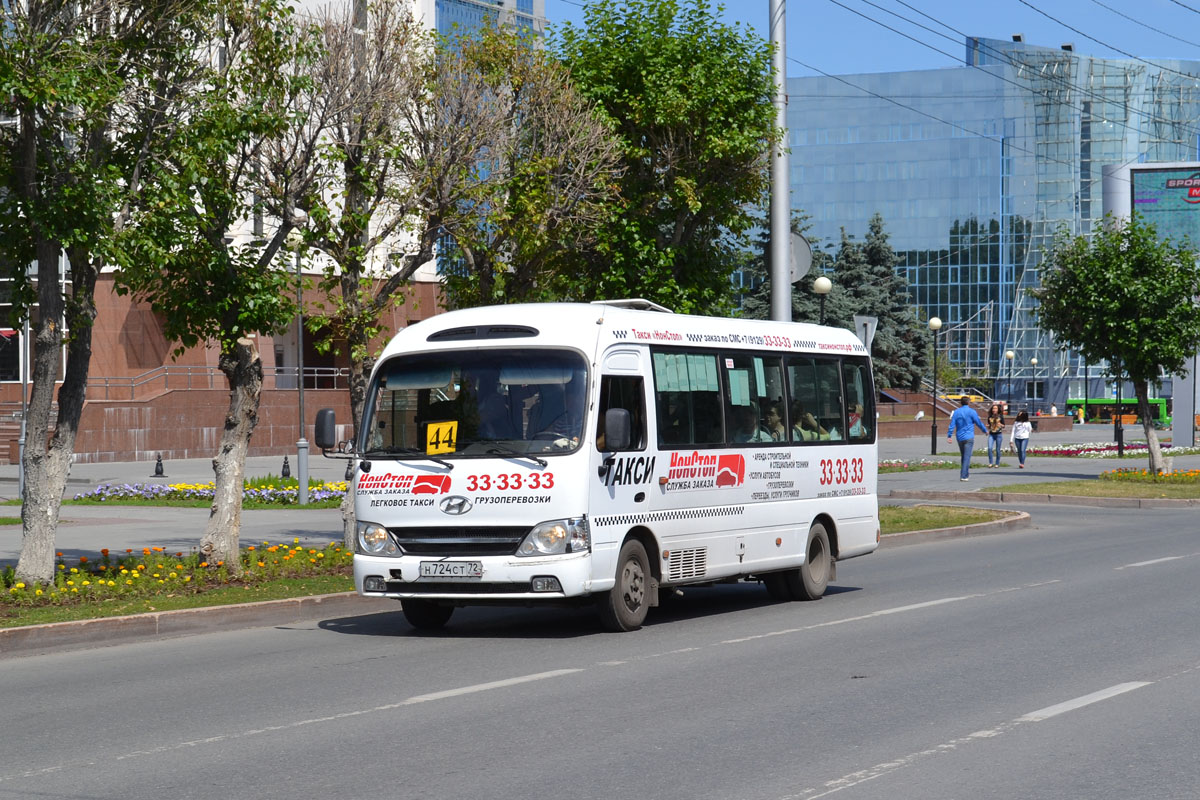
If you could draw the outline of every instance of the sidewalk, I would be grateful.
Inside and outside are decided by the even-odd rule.
[[[286,624],[299,619],[394,612],[397,606],[348,594],[148,614],[0,630],[0,658],[220,630]],[[67,559],[94,554],[100,548],[162,546],[187,552],[199,542],[208,513],[205,509],[75,506],[65,508],[55,544]],[[960,501],[998,502],[996,492],[1008,484],[1089,478],[1119,465],[1112,459],[1030,457],[1024,470],[1017,469],[1015,456],[1005,455],[1003,469],[972,469],[970,483],[960,483],[957,468],[880,475],[879,493],[884,502],[891,493],[935,492]],[[295,537],[308,544],[322,545],[341,538],[341,515],[337,509],[243,511],[242,542],[289,541]],[[102,483],[145,483],[206,482],[211,479],[211,462],[205,458],[164,464],[164,477],[152,479],[153,463],[76,464],[67,496]],[[936,455],[931,457],[929,436],[880,441],[880,459],[958,459],[957,447],[947,444],[941,430]],[[1028,525],[1028,513],[1011,519],[897,537],[887,545],[897,546],[953,536],[968,536]],[[1110,427],[1076,426],[1075,431],[1034,436],[1033,444],[1105,442],[1113,433]],[[19,526],[0,527],[0,563],[14,563],[19,555],[21,531]],[[342,480],[346,462],[318,457],[310,460],[310,475],[326,480]],[[248,458],[247,477],[279,474],[282,458]],[[16,467],[0,464],[0,496],[15,496]],[[1184,456],[1176,460],[1177,468],[1200,466],[1200,456]],[[1140,428],[1126,428],[1126,442],[1140,435]]]

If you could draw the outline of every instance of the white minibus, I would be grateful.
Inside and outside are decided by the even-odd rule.
[[[457,607],[479,604],[595,603],[605,629],[623,631],[639,628],[664,593],[683,587],[740,581],[760,581],[774,600],[820,599],[839,561],[873,552],[879,544],[875,397],[868,351],[849,330],[805,324],[679,315],[643,300],[506,306],[448,312],[405,328],[387,345],[372,372],[362,426],[351,442],[339,442],[333,411],[318,413],[315,439],[326,455],[353,459],[357,532],[354,563],[355,589],[364,596],[399,599],[408,622],[422,630],[442,627]]]

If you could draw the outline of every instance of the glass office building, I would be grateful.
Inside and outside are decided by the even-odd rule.
[[[546,23],[543,0],[434,0],[437,32],[444,35],[479,29],[486,24],[501,23],[540,35],[544,32]]]
[[[882,214],[919,318],[941,317],[943,351],[969,375],[997,384],[1016,398],[1040,399],[1063,408],[1068,390],[1081,391],[1080,378],[1100,374],[1069,353],[1061,353],[1033,323],[1031,288],[1038,287],[1040,260],[1058,230],[1086,236],[1103,221],[1102,168],[1111,165],[1197,160],[1200,143],[1200,61],[1092,59],[1067,45],[1057,48],[1034,46],[1015,40],[967,39],[964,66],[933,70],[788,79],[792,205],[810,215],[817,246],[838,244],[841,229],[861,239],[873,214]]]

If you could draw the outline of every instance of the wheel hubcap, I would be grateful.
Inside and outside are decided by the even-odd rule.
[[[640,608],[644,599],[644,574],[639,563],[630,560],[625,566],[622,573],[623,598],[626,605],[630,610],[636,610]]]

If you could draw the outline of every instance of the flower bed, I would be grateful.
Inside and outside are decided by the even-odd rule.
[[[1118,469],[1101,473],[1098,477],[1102,480],[1130,483],[1146,483],[1161,484],[1194,485],[1200,484],[1200,469],[1181,470],[1156,474],[1144,469]]]
[[[104,548],[96,560],[83,556],[72,566],[58,553],[55,580],[49,585],[29,585],[17,580],[12,565],[0,569],[0,604],[23,606],[57,605],[156,595],[173,596],[198,593],[225,585],[248,585],[277,579],[351,573],[352,554],[333,542],[320,549],[303,547],[297,537],[291,545],[262,542],[262,546],[250,546],[243,549],[241,555],[243,574],[234,578],[224,562],[209,563],[198,554],[168,553],[161,547],[125,550],[123,554],[114,554]]]
[[[1117,448],[1114,442],[1048,445],[1044,446],[1031,444],[1027,449],[1027,455],[1097,458],[1117,457]],[[1174,456],[1200,454],[1200,448],[1192,447],[1173,447],[1169,444],[1161,444],[1163,454]],[[1143,441],[1124,444],[1124,454],[1142,456],[1146,454],[1149,446]]]
[[[203,484],[145,484],[141,483],[123,484],[102,484],[87,492],[76,494],[73,500],[89,502],[138,501],[191,502],[198,501],[209,502],[213,499],[215,484],[210,482]],[[298,485],[266,483],[262,485],[249,481],[244,490],[243,500],[247,502],[281,506],[298,505]],[[348,489],[345,481],[314,484],[309,487],[309,503],[340,503]]]

